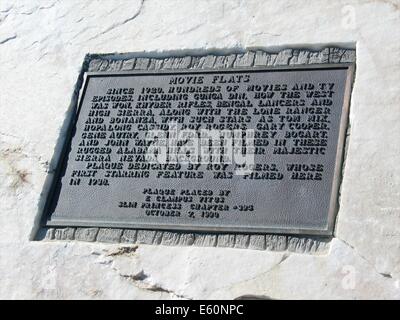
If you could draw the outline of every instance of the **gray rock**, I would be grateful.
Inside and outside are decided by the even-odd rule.
[[[171,69],[173,65],[174,59],[175,58],[166,58],[164,59],[163,60],[162,69]]]
[[[266,245],[265,240],[265,235],[250,235],[249,245],[248,248],[250,249],[261,250],[265,250]]]
[[[329,63],[329,53],[330,49],[328,48],[326,48],[321,51],[311,52],[310,53],[309,60],[309,64],[318,64]]]
[[[212,55],[209,55],[205,56],[198,56],[192,57],[191,64],[191,68],[194,69],[210,69],[214,67],[215,59],[216,61],[216,56]]]
[[[241,234],[237,234],[235,238],[235,243],[234,247],[237,248],[241,248],[243,249],[248,248],[249,244],[249,242],[250,236],[248,235]]]
[[[218,234],[218,239],[217,246],[222,247],[234,247],[235,245],[235,235],[233,234],[220,234],[219,236]]]
[[[147,70],[150,63],[150,59],[148,58],[137,58],[136,61],[135,69],[138,70]]]
[[[192,57],[191,56],[187,56],[185,57],[174,58],[173,61],[172,68],[177,69],[185,69],[190,67]]]
[[[176,232],[164,232],[162,236],[161,244],[164,245],[178,245],[179,243],[180,234]]]
[[[209,69],[213,68],[216,60],[216,56],[212,55],[209,55],[201,58],[202,63],[201,64],[201,68],[205,69]]]
[[[345,49],[337,48],[331,48],[329,54],[329,59],[330,63],[339,63],[343,54],[344,54],[346,50]]]
[[[123,60],[110,60],[108,66],[107,71],[111,72],[114,71],[120,71],[123,63]]]
[[[224,56],[217,56],[216,60],[215,61],[214,68],[230,68],[233,66],[234,62],[236,59],[236,54],[230,54],[232,55]]]
[[[304,237],[288,236],[287,239],[287,250],[292,252],[301,253],[310,253],[308,254],[323,252],[327,247],[327,243],[329,243],[329,239],[328,238],[324,239],[323,238],[319,239],[316,239]]]
[[[211,247],[215,247],[217,243],[217,235],[213,234],[195,234],[194,245],[197,246]]]
[[[190,246],[193,245],[195,239],[195,235],[192,233],[181,233],[180,236],[178,245],[186,246]]]
[[[106,228],[100,228],[98,233],[97,236],[97,241],[101,242],[114,243],[119,243],[122,235],[123,231],[122,229]]]
[[[127,229],[125,229],[122,234],[120,242],[123,243],[135,243],[137,238],[137,230]]]
[[[93,242],[97,239],[96,238],[98,232],[98,228],[77,228],[76,232],[75,233],[75,239],[81,241]]]
[[[356,52],[357,51],[348,49],[343,54],[340,60],[340,63],[351,63],[356,62]]]
[[[108,60],[104,59],[102,59],[97,71],[103,72],[108,70],[109,62]]]
[[[202,65],[204,61],[204,57],[194,56],[193,58],[192,56],[191,64],[190,68],[193,69],[197,69],[201,68]]]
[[[54,240],[55,238],[55,229],[53,228],[47,228],[47,229],[43,231],[45,231],[44,240]]]
[[[157,231],[155,234],[154,238],[153,239],[153,244],[157,244],[155,245],[161,244],[163,235],[165,233],[162,231]]]
[[[269,54],[263,51],[259,50],[257,50],[255,55],[254,66],[264,66],[268,65],[269,56],[270,56]]]
[[[332,63],[350,63],[355,62],[356,58],[356,54],[355,50],[350,49],[334,48],[330,48],[329,58],[329,62]]]
[[[287,239],[287,250],[293,252],[299,253],[303,253],[305,249],[305,243],[304,238],[301,238],[289,236]]]
[[[124,60],[122,64],[121,70],[123,71],[127,71],[135,69],[134,68],[136,59],[135,58],[131,58],[133,59]]]
[[[155,236],[156,235],[156,231],[152,230],[138,230],[137,232],[137,236],[136,243],[141,244],[152,244]]]
[[[287,49],[280,51],[276,57],[274,64],[279,66],[280,65],[289,65],[289,60],[292,58],[293,54],[293,50],[291,49]]]
[[[95,72],[99,70],[102,63],[102,60],[100,59],[95,59],[91,60],[89,64],[88,71],[93,72]]]
[[[75,228],[69,227],[66,228],[59,228],[55,229],[54,235],[54,239],[59,240],[74,240]]]
[[[164,59],[164,63],[162,67],[162,69],[184,69],[189,67],[191,62],[191,57],[189,56],[185,56],[187,57],[176,57],[166,58]]]
[[[291,59],[289,61],[289,65],[297,65],[308,64],[310,52],[306,50],[293,50],[293,55]]]
[[[279,235],[266,235],[266,248],[267,250],[276,251],[285,251],[287,248],[287,236]]]
[[[253,65],[254,63],[255,56],[255,52],[252,52],[250,51],[243,54],[238,54],[234,63],[234,67],[249,67]]]
[[[163,59],[158,59],[152,58],[150,61],[150,63],[148,69],[151,70],[158,70],[162,69],[163,63]]]
[[[276,63],[275,62],[277,56],[276,54],[268,53],[260,50],[258,51],[257,51],[255,55],[254,66],[272,66]]]

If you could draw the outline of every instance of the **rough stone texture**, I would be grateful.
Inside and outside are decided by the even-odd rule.
[[[162,231],[157,231],[154,236],[152,244],[156,245],[161,244],[164,232]]]
[[[136,243],[141,244],[152,244],[155,238],[156,232],[157,231],[149,230],[138,230],[137,234]]]
[[[75,239],[81,241],[94,242],[96,239],[99,229],[97,228],[76,228],[75,235]]]
[[[219,56],[218,55],[214,64],[214,68],[231,68],[233,65],[236,58],[236,55],[234,54],[230,54],[232,55],[224,56],[226,55]]]
[[[245,249],[249,247],[249,244],[250,236],[248,235],[239,234],[235,236],[235,242],[234,247],[236,248],[240,248]]]
[[[160,70],[162,68],[163,60],[161,59],[154,59],[152,58],[150,62],[149,70]]]
[[[47,228],[49,229],[45,230],[45,234],[44,239],[47,240],[54,240],[55,238],[55,229],[53,228]]]
[[[279,235],[272,235],[224,234],[190,233],[175,231],[142,230],[130,229],[96,228],[79,228],[69,227],[67,228],[43,228],[39,234],[38,240],[43,240],[47,241],[56,240],[75,240],[92,242],[96,241],[109,243],[144,244],[158,245],[195,246],[212,247],[217,246],[222,247],[276,251],[285,251],[312,254],[325,254],[329,248],[331,237],[314,237]]]
[[[287,237],[283,235],[266,235],[266,249],[274,251],[285,251],[287,248]]]
[[[137,58],[136,61],[135,69],[140,70],[147,70],[150,62],[150,59],[148,58]]]
[[[122,64],[121,71],[126,71],[133,70],[133,67],[134,69],[136,59],[134,58],[130,59],[124,60]]]
[[[177,245],[179,244],[180,234],[176,232],[164,232],[162,236],[161,244],[164,245]]]
[[[235,245],[235,234],[218,234],[217,241],[217,246],[222,247],[234,247]]]
[[[195,236],[194,245],[199,246],[209,247],[213,247],[216,246],[217,240],[217,235],[200,234],[196,234]]]
[[[207,55],[209,56],[203,57],[201,59],[202,61],[201,68],[206,69],[214,68],[213,67],[214,65],[216,60],[216,56],[212,55]]]
[[[123,231],[120,241],[122,242],[120,243],[135,243],[137,238],[137,230],[133,230],[127,229]]]
[[[178,244],[179,245],[189,246],[194,244],[195,236],[193,233],[182,233],[180,236]]]
[[[185,56],[187,57],[172,57],[164,59],[164,63],[163,64],[162,69],[184,69],[189,67],[192,59],[190,56]]]
[[[400,71],[398,60],[400,53],[400,12],[396,1],[350,1],[334,2],[327,0],[298,3],[294,1],[154,1],[104,1],[100,7],[96,1],[4,1],[0,2],[0,76],[0,224],[0,298],[138,299],[161,298],[185,299],[194,298],[233,298],[247,296],[267,296],[274,299],[345,299],[400,298],[400,234],[398,228],[400,220],[400,145],[396,137],[400,136],[400,117],[398,106]],[[255,65],[354,62],[358,45],[356,80],[351,99],[349,140],[341,190],[340,205],[335,236],[330,243],[319,240],[267,235],[264,250],[243,250],[217,247],[217,235],[195,233],[193,246],[170,246],[88,243],[74,240],[95,241],[98,228],[76,228],[73,241],[28,241],[35,219],[38,206],[42,206],[41,193],[49,185],[59,151],[54,145],[65,135],[70,109],[71,96],[79,94],[75,86],[86,53],[143,52],[141,55],[121,57],[118,64],[101,55],[86,65],[93,71],[133,70],[137,57],[150,58],[149,70],[176,67],[215,68],[232,67],[236,59],[235,53],[244,54],[248,48],[255,53]],[[162,241],[163,232],[141,234],[141,243]],[[50,239],[71,237],[71,230],[47,229]],[[176,62],[163,59],[170,54],[181,57]],[[302,254],[303,247],[309,252],[316,250],[317,254]],[[191,53],[199,58],[183,59]],[[208,61],[201,55],[216,56]],[[279,53],[287,47],[292,53]],[[250,237],[249,246],[253,246],[254,240]]]
[[[267,52],[266,50],[248,51],[244,53],[211,55],[202,56],[170,57],[161,59],[140,57],[123,60],[117,55],[104,55],[102,56],[96,55],[97,58],[91,58],[89,65],[88,71],[107,72],[133,70],[181,69],[190,68],[192,69],[233,68],[269,66],[283,66],[334,63],[354,63],[356,60],[356,51],[353,49],[347,49],[335,47],[330,47],[320,50],[298,49],[284,49],[276,53]]]
[[[250,249],[265,250],[266,246],[265,237],[265,235],[250,235],[249,243],[249,247],[248,248]]]
[[[276,56],[275,54],[271,54],[264,51],[260,51],[260,50],[256,52],[254,66],[264,66],[273,65],[273,63],[275,60]]]
[[[249,67],[253,65],[254,61],[255,53],[253,52],[245,52],[247,53],[237,55],[234,63],[234,67]]]
[[[71,228],[67,227],[67,228],[56,229],[54,232],[54,239],[59,240],[74,240],[75,228]]]
[[[120,242],[121,237],[124,229],[101,228],[100,228],[98,233],[97,236],[96,240],[100,242],[116,243]]]

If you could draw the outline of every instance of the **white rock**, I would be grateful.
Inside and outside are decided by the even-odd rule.
[[[400,298],[400,165],[400,113],[399,108],[400,84],[400,11],[394,2],[377,1],[361,2],[345,5],[327,0],[315,2],[275,1],[157,1],[153,0],[141,1],[20,1],[2,0],[0,7],[0,298],[119,298],[126,299],[143,298],[233,298],[245,295],[255,295],[280,299],[328,298],[365,299],[380,298]],[[141,245],[127,256],[110,254],[125,244],[116,245],[81,242],[28,242],[48,168],[84,57],[87,53],[173,51],[194,50],[199,53],[212,48],[211,54],[234,48],[269,48],[276,53],[283,47],[322,49],[323,44],[337,44],[357,49],[357,70],[350,111],[350,136],[340,200],[336,237],[326,255],[313,255],[219,247],[209,248]],[[292,64],[305,57],[299,55]]]

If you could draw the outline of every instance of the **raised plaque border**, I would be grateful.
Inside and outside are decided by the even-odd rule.
[[[258,249],[285,250],[300,252],[316,251],[325,246],[328,240],[332,238],[337,214],[340,196],[340,185],[345,156],[348,131],[347,121],[356,57],[356,50],[336,47],[326,47],[319,50],[305,49],[284,49],[272,52],[265,50],[259,50],[237,51],[233,53],[219,52],[183,52],[182,54],[152,53],[102,54],[104,55],[90,54],[86,56],[78,79],[67,116],[62,129],[48,173],[39,204],[39,208],[34,227],[31,234],[31,240],[78,240],[89,241],[184,245],[221,246]],[[60,161],[70,140],[71,127],[76,117],[79,97],[79,93],[83,86],[85,73],[92,74],[110,75],[114,73],[136,73],[144,70],[159,73],[176,71],[191,72],[197,70],[206,71],[248,69],[254,70],[258,68],[276,70],[289,69],[330,68],[332,67],[347,67],[349,71],[345,95],[345,100],[342,121],[340,128],[334,184],[332,190],[335,194],[331,199],[331,209],[329,213],[329,227],[327,232],[318,233],[306,232],[307,235],[288,235],[288,230],[283,230],[284,234],[268,234],[268,230],[259,234],[238,232],[228,233],[224,231],[214,232],[210,231],[202,232],[160,230],[159,226],[155,229],[110,228],[92,227],[46,227],[47,216],[46,205],[51,196],[53,184],[57,181]],[[279,233],[279,229],[273,229],[274,233]]]

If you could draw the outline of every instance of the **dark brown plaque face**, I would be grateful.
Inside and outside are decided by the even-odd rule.
[[[338,182],[345,134],[352,72],[350,66],[331,66],[282,69],[254,69],[249,70],[148,72],[103,74],[88,73],[81,96],[75,125],[70,143],[49,209],[47,226],[84,226],[175,229],[213,231],[264,232],[308,234],[332,234],[337,198]]]

